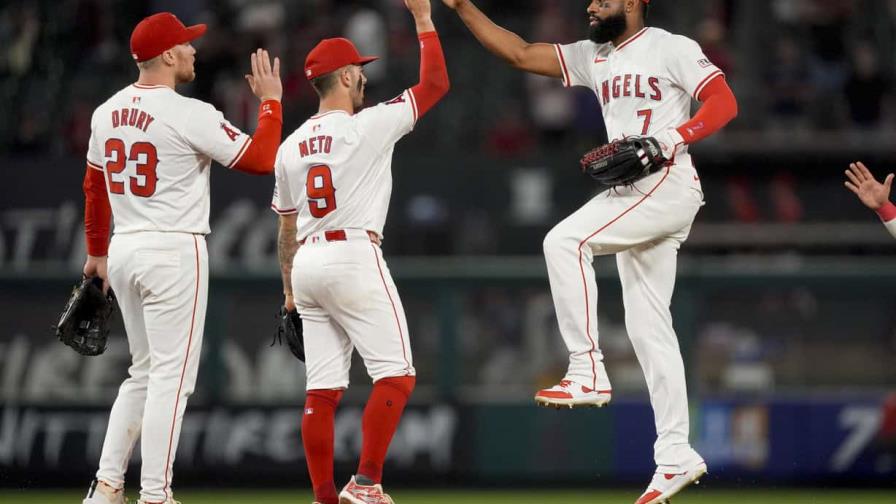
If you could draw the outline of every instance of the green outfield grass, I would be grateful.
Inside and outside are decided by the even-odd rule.
[[[621,491],[460,491],[423,491],[395,489],[391,493],[397,504],[515,504],[618,503],[631,504],[637,497],[637,490]],[[885,491],[837,490],[820,489],[816,490],[706,490],[697,488],[688,490],[674,499],[674,504],[889,504],[896,502],[894,493]],[[187,504],[280,504],[311,503],[311,495],[306,492],[219,491],[185,491],[177,492],[176,498]],[[84,492],[78,491],[0,491],[0,503],[19,504],[79,504]],[[129,495],[133,500],[137,495]]]

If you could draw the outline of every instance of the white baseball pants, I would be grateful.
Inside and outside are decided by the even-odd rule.
[[[543,242],[551,289],[561,333],[570,353],[570,362],[566,378],[597,390],[612,390],[598,344],[597,311],[597,290],[593,261],[595,255],[616,254],[622,288],[627,331],[645,375],[656,424],[655,461],[662,472],[680,472],[702,460],[689,444],[689,414],[684,367],[670,312],[670,304],[675,282],[677,254],[680,244],[685,240],[702,201],[702,191],[695,171],[691,165],[674,165],[639,181],[634,187],[613,189],[598,195],[553,228]]]
[[[379,246],[373,243],[365,230],[347,228],[345,240],[327,241],[323,232],[308,236],[295,255],[292,276],[294,300],[302,317],[306,356],[307,390],[348,388],[352,351],[357,348],[373,381],[391,377],[415,375],[405,314],[400,298]]]
[[[204,236],[182,233],[140,232],[114,235],[111,241],[108,261],[109,279],[122,313],[132,359],[128,378],[123,382],[111,411],[97,478],[116,488],[122,488],[129,459],[138,437],[142,437],[141,499],[151,502],[162,502],[171,496],[172,471],[184,410],[196,383],[206,311],[208,286],[208,261]]]

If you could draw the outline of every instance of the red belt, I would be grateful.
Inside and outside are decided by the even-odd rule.
[[[330,230],[324,232],[324,239],[328,242],[343,241],[347,241],[347,237],[346,230]],[[377,245],[381,245],[381,240],[376,232],[366,231],[371,242]],[[298,242],[299,245],[305,245],[307,238]]]

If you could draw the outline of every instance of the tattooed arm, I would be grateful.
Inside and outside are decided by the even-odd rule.
[[[284,305],[289,312],[295,308],[293,297],[292,275],[293,261],[294,256],[298,248],[298,244],[296,239],[297,227],[297,214],[281,215],[279,219],[278,246],[278,253],[284,290],[285,300]]]

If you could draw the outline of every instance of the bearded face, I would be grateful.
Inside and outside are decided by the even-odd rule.
[[[352,66],[352,83],[350,91],[353,107],[356,109],[362,108],[364,101],[364,93],[367,80],[366,76],[364,74],[361,66]]]
[[[172,51],[175,59],[175,77],[177,85],[191,82],[195,79],[195,71],[194,66],[196,49],[189,43],[185,43],[174,47]]]
[[[624,11],[620,8],[618,12],[609,15],[603,18],[598,17],[595,13],[589,13],[590,24],[589,29],[589,39],[594,42],[600,44],[606,43],[616,39],[622,35],[627,30],[627,19]]]

